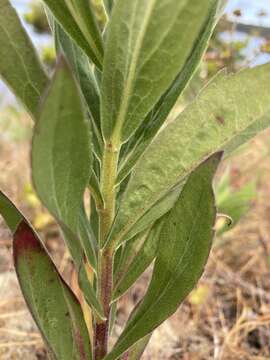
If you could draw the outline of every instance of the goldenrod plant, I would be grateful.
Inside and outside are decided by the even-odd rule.
[[[81,293],[80,302],[61,276],[39,237],[29,222],[2,192],[0,198],[0,211],[13,234],[14,263],[24,298],[43,337],[51,360],[91,360],[140,359],[153,331],[174,313],[199,280],[207,260],[213,239],[216,216],[215,198],[212,187],[212,181],[221,159],[233,150],[269,125],[270,97],[270,64],[245,69],[238,73],[228,75],[221,70],[175,118],[166,123],[168,116],[198,67],[225,2],[216,0],[104,0],[102,10],[106,24],[100,27],[90,0],[43,0],[54,37],[58,61],[53,75],[49,76],[40,63],[35,50],[9,0],[0,0],[0,74],[30,114],[34,122],[31,156],[31,164],[33,185],[40,200],[59,224],[75,268]],[[153,262],[152,278],[146,292],[130,315],[119,338],[110,346],[118,301]],[[88,188],[90,194],[91,210],[86,208],[85,193]]]

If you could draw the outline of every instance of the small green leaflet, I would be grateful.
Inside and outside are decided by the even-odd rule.
[[[108,33],[106,41],[102,85],[102,93],[101,114],[103,135],[108,143],[113,143],[115,147],[128,140],[179,73],[191,52],[193,45],[202,29],[212,7],[213,0],[195,0],[191,2],[187,0],[135,0],[131,1],[119,0],[115,3],[111,19],[108,26]]]
[[[46,6],[48,7],[55,18],[61,25],[66,32],[68,33],[75,42],[86,54],[93,62],[98,68],[102,69],[102,54],[98,53],[96,48],[94,49],[85,37],[72,15],[65,1],[66,0],[43,0]]]
[[[38,104],[40,100],[41,96],[47,85],[48,81],[47,75],[42,67],[35,50],[14,9],[8,0],[0,0],[0,46],[1,50],[0,63],[0,75],[14,93],[22,102],[33,117],[34,118],[36,114]]]
[[[51,259],[37,236],[25,220],[22,220],[15,233],[13,246],[15,267],[22,291],[27,304],[49,348],[54,360],[65,360],[69,359],[80,360],[92,360],[91,344],[81,308],[74,294],[61,277]]]
[[[155,139],[144,153],[134,168],[133,174],[124,194],[108,242],[113,242],[119,244],[123,241],[125,236],[150,208],[173,187],[182,180],[207,157],[218,150],[223,149],[234,139],[247,130],[250,126],[261,122],[262,116],[270,110],[270,63],[250,69],[244,70],[234,75],[227,76],[222,73],[214,78],[210,83],[176,120],[170,123]]]
[[[116,344],[105,360],[115,360],[141,339],[149,334],[166,319],[173,314],[195,285],[201,276],[208,257],[213,237],[213,228],[216,217],[215,201],[212,186],[212,180],[223,153],[216,153],[191,173],[174,207],[165,217],[161,231],[157,255],[150,285],[144,298],[125,327]]]

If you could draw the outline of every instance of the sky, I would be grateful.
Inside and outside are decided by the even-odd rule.
[[[242,13],[242,16],[241,21],[245,22],[245,23],[263,26],[270,26],[270,0],[230,0],[227,7],[226,6],[226,11],[229,15],[236,9],[241,9]],[[263,10],[267,12],[268,12],[267,16],[263,17],[258,20],[257,15]]]
[[[245,23],[262,26],[270,27],[270,0],[229,0],[228,4],[225,11],[232,20],[236,20],[232,13],[236,9],[240,9],[242,13],[241,21]],[[45,45],[50,43],[50,38],[48,35],[44,35],[40,36],[34,33],[29,26],[26,26],[28,32],[37,48],[41,48]],[[9,101],[14,101],[11,95],[5,86],[0,82],[0,105]],[[29,4],[29,0],[10,0],[15,7],[20,15],[24,14],[27,9],[27,4]],[[270,59],[263,57],[257,58],[257,63],[268,61]],[[268,15],[259,18],[259,20],[257,15],[263,11]],[[254,46],[258,45],[258,40],[256,44],[254,41]],[[251,43],[251,47],[253,46]]]

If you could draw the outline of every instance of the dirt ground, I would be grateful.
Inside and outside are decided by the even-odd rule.
[[[156,330],[143,358],[150,359],[204,360],[208,359],[229,360],[259,360],[270,359],[270,153],[270,132],[266,132],[255,139],[238,155],[231,160],[233,172],[233,184],[235,188],[241,187],[247,180],[257,177],[257,196],[247,216],[232,230],[217,240],[204,275],[197,287],[173,317]],[[41,338],[26,308],[19,289],[12,262],[11,239],[9,232],[0,220],[0,360],[23,360],[47,359]],[[30,188],[29,181],[28,153],[29,145],[28,135],[19,139],[1,131],[0,140],[0,186],[32,220],[38,228],[48,248],[54,252],[55,260],[64,274],[70,266],[68,256],[63,256],[63,247],[57,228],[37,202]],[[149,274],[146,273],[138,282],[131,292],[122,299],[118,310],[119,320],[114,329],[116,335],[120,333],[122,321],[145,290]]]

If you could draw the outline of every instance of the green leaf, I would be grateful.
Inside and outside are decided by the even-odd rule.
[[[78,227],[78,215],[80,211],[84,192],[88,184],[91,174],[92,155],[91,148],[91,134],[89,124],[86,120],[77,86],[67,65],[62,59],[58,65],[46,97],[41,106],[39,120],[34,130],[32,149],[32,171],[33,181],[37,192],[43,203],[56,218],[65,224],[76,234]]]
[[[92,174],[89,182],[89,186],[90,192],[95,201],[95,202],[97,209],[102,209],[104,206],[104,202],[99,183],[98,179],[94,171],[92,171]]]
[[[14,93],[22,102],[33,117],[35,117],[39,101],[42,94],[47,85],[48,81],[47,75],[42,67],[35,50],[15,11],[8,0],[0,0],[0,46],[2,50],[2,53],[0,57],[0,75]]]
[[[181,191],[185,181],[185,179],[178,184],[168,193],[150,208],[134,225],[125,235],[124,241],[127,241],[146,229],[157,220],[159,219],[170,210],[173,206]]]
[[[82,92],[82,96],[83,96],[85,100],[92,118],[99,130],[100,128],[100,91],[94,73],[93,67],[91,66],[87,57],[84,53],[76,44],[63,30],[55,21],[53,24],[56,47],[58,51],[63,53],[72,68],[74,74]]]
[[[65,224],[60,222],[64,235],[66,243],[77,268],[77,269],[81,267],[82,263],[83,255],[85,255],[87,262],[92,266],[94,273],[97,268],[97,244],[96,239],[92,231],[89,221],[85,212],[84,206],[82,206],[78,214],[78,229],[76,234],[68,228]]]
[[[155,106],[146,120],[147,124],[142,123],[141,127],[137,131],[134,136],[135,139],[141,138],[136,145],[135,143],[135,149],[127,157],[122,165],[118,175],[117,182],[121,183],[130,172],[142,154],[149,145],[164,123],[176,102],[183,92],[196,71],[207,48],[209,40],[213,32],[217,19],[217,13],[218,1],[214,1],[212,8],[202,30],[198,36],[190,55],[184,66],[165,94],[164,94],[160,100]]]
[[[108,143],[112,142],[116,147],[127,140],[139,126],[143,120],[176,77],[180,70],[185,64],[192,50],[193,45],[202,29],[212,6],[212,1],[206,0],[195,0],[191,2],[184,0],[136,0],[132,1],[118,0],[115,5],[111,20],[108,26],[104,63],[104,70],[102,82],[102,102],[101,106],[103,134]]]
[[[65,0],[66,3],[73,17],[80,28],[84,36],[91,48],[94,53],[102,64],[104,52],[103,46],[103,42],[100,30],[98,26],[95,14],[93,8],[92,1],[86,0]]]
[[[148,268],[155,258],[159,240],[160,231],[163,223],[162,220],[156,223],[147,233],[145,238],[141,239],[139,238],[141,244],[138,245],[135,241],[131,241],[127,242],[126,247],[124,253],[128,253],[129,255],[124,263],[118,270],[116,283],[115,284],[112,301],[116,300],[122,296],[135,282],[144,272]]]
[[[15,206],[4,193],[0,191],[0,213],[3,217],[9,228],[12,233],[14,233],[17,228],[19,224],[24,218],[23,216],[18,210]]]
[[[81,240],[81,245],[83,249],[89,264],[92,266],[94,271],[97,269],[97,240],[90,225],[90,223],[86,213],[85,210],[84,206],[82,206],[82,210],[79,214],[80,219],[79,224],[79,232]]]
[[[177,202],[171,211],[165,217],[161,231],[159,245],[151,282],[144,298],[130,319],[112,351],[105,359],[110,360],[116,359],[138,341],[150,333],[177,310],[179,306],[196,284],[201,276],[209,254],[213,236],[213,228],[216,216],[215,201],[212,186],[212,180],[221,158],[221,153],[217,153],[196,169],[190,176],[183,189]]]
[[[93,286],[88,277],[87,272],[83,263],[82,262],[82,266],[78,269],[78,282],[80,287],[83,292],[84,297],[89,306],[92,308],[99,319],[105,320],[106,318],[103,311],[102,307],[98,300]]]
[[[34,130],[32,150],[32,172],[33,182],[38,195],[43,203],[57,220],[64,232],[66,243],[72,256],[78,271],[83,266],[83,251],[94,268],[96,264],[94,246],[90,241],[86,249],[86,241],[92,239],[87,237],[82,221],[89,221],[81,216],[84,191],[88,185],[91,174],[92,157],[90,123],[86,121],[78,88],[66,63],[62,59],[58,65],[50,87],[41,107],[39,119]],[[94,291],[89,283],[87,289],[81,289],[90,293],[92,297],[92,305],[99,315],[103,316],[102,310],[95,296]]]
[[[254,124],[261,121],[262,116],[270,110],[270,83],[268,79],[270,72],[270,63],[251,69],[247,69],[234,75],[226,76],[222,73],[214,79],[186,109],[178,118],[167,126],[155,139],[144,153],[134,168],[133,174],[122,199],[113,228],[109,236],[108,242],[121,243],[126,235],[151,207],[173,187],[180,182],[207,157],[219,150],[225,148],[234,139]]]
[[[101,135],[100,112],[100,91],[95,74],[93,66],[90,65],[88,58],[80,48],[76,44],[62,29],[52,18],[51,21],[55,38],[56,48],[58,53],[63,53],[70,65],[72,69],[80,88],[82,98],[84,98],[86,104],[92,121],[93,139],[93,149],[99,159],[102,159],[103,140]]]
[[[152,333],[151,335],[148,335],[139,341],[134,345],[132,347],[126,354],[128,356],[127,359],[130,360],[140,360],[151,338]]]
[[[24,216],[6,196],[0,190],[0,213],[3,217],[15,238],[14,245],[14,254],[16,270],[21,284],[22,290],[28,305],[36,322],[39,327],[44,338],[50,348],[55,360],[65,359],[64,354],[65,349],[63,345],[67,339],[73,346],[75,359],[82,360],[87,359],[91,359],[91,355],[90,343],[80,307],[73,294],[64,282],[58,273],[50,257]],[[49,312],[53,318],[55,322],[52,328],[48,314]],[[62,321],[63,311],[65,315],[62,327]],[[55,335],[53,331],[58,331],[60,334]],[[48,298],[48,294],[52,295],[52,300]],[[43,283],[47,285],[44,287],[39,285]],[[69,351],[69,344],[66,350]],[[48,282],[48,275],[50,279]]]
[[[96,43],[94,48],[93,46],[93,42],[89,43],[89,39],[85,37],[85,36],[71,13],[65,1],[66,0],[42,0],[50,10],[53,15],[67,33],[86,54],[93,62],[98,68],[102,69],[103,55],[100,51],[99,47]]]
[[[51,354],[55,360],[65,360],[70,358],[78,360],[85,360],[92,359],[91,344],[81,308],[74,294],[61,277],[47,252],[41,242],[26,221],[23,220],[18,227],[14,235],[14,242],[13,246],[15,267],[22,291],[27,304],[42,334],[45,341],[49,346]]]
[[[263,117],[241,132],[235,137],[226,145],[225,152],[225,156],[228,156],[240,146],[244,144],[250,140],[254,137],[259,133],[267,129],[270,125],[270,112],[266,113]]]

